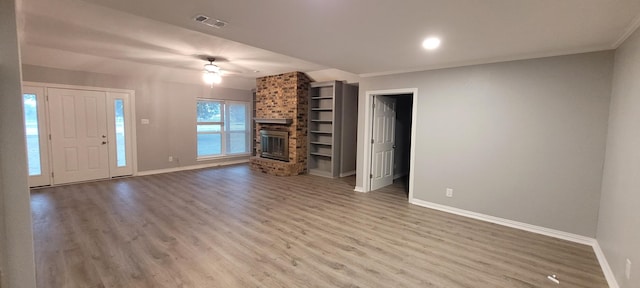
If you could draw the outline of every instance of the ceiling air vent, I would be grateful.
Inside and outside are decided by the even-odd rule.
[[[220,20],[216,20],[218,19],[214,20],[213,24],[212,26],[217,28],[221,28],[225,27],[228,23],[224,21]]]
[[[217,19],[213,19],[205,15],[198,15],[193,18],[195,21],[208,26],[217,28],[221,28],[225,27],[228,23],[224,21]]]
[[[199,15],[194,18],[194,20],[197,22],[204,22],[208,20],[210,18],[208,17],[203,15]]]

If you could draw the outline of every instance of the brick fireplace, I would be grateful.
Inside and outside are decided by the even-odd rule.
[[[303,174],[307,172],[307,153],[308,145],[307,141],[308,119],[309,87],[311,80],[307,75],[301,72],[293,72],[283,74],[263,77],[257,79],[256,102],[255,106],[256,112],[255,124],[256,134],[256,156],[251,158],[251,168],[268,174],[280,176],[290,176]],[[261,131],[287,132],[288,138],[288,161],[259,157],[262,153],[262,143]]]

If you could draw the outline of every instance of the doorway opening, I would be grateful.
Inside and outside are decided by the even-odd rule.
[[[413,95],[409,94],[402,94],[404,95],[390,96],[385,97],[396,97],[396,108],[398,113],[396,113],[395,142],[396,150],[395,148],[394,167],[394,182],[401,184],[408,197],[409,187],[409,181],[410,163],[411,159],[410,155],[411,149],[411,132],[413,108]]]
[[[364,167],[365,183],[364,192],[372,191],[395,183],[396,186],[401,186],[407,194],[408,198],[412,198],[413,186],[415,141],[417,96],[417,89],[398,89],[394,90],[373,91],[367,92],[367,122],[365,128],[365,139],[371,139],[368,145],[365,145],[365,163]]]

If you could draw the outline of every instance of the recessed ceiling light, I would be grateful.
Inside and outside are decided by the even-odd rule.
[[[440,45],[441,44],[441,40],[439,38],[435,37],[428,37],[430,38],[426,38],[422,43],[423,48],[429,50],[433,50],[437,49]]]

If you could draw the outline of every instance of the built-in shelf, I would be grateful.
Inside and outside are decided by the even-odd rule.
[[[308,147],[308,174],[332,178],[337,178],[343,173],[356,170],[356,154],[352,151],[357,151],[356,143],[357,125],[357,110],[358,90],[357,86],[348,84],[343,81],[311,82],[309,94]]]
[[[276,124],[289,125],[292,123],[292,119],[282,118],[268,118],[270,119],[264,118],[254,118],[254,120],[256,123],[263,124]]]
[[[311,82],[309,94],[308,147],[308,174],[332,178],[337,178],[343,173],[356,170],[356,154],[352,151],[357,151],[356,143],[357,125],[357,111],[358,90],[357,86],[348,84],[343,81]]]
[[[310,152],[311,155],[326,157],[331,158],[332,156],[331,154],[325,153],[314,152]]]
[[[326,177],[335,178],[339,176],[340,154],[340,137],[342,106],[343,88],[344,82],[340,81],[331,81],[327,82],[321,82],[311,83],[309,109],[309,146],[308,169],[310,174]]]
[[[317,168],[312,168],[308,170],[309,172],[309,174],[324,177],[333,178],[333,176],[331,172]]]

